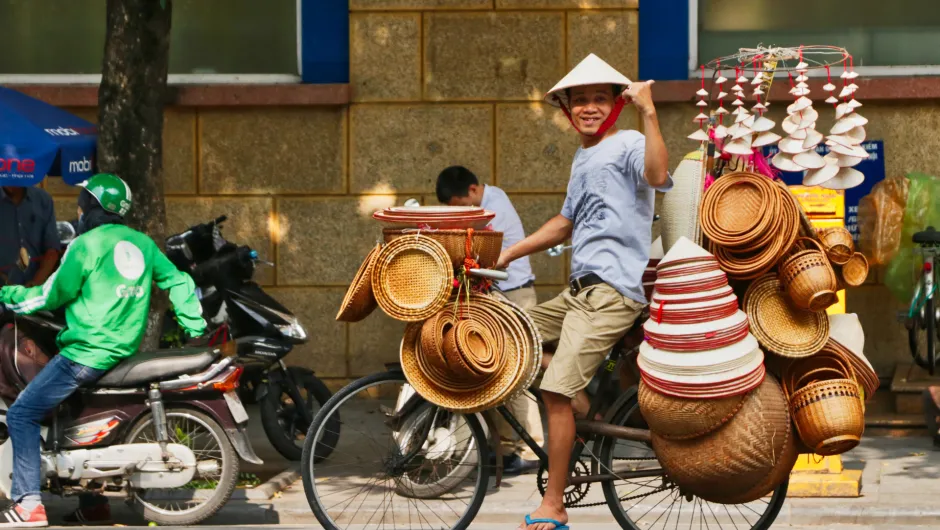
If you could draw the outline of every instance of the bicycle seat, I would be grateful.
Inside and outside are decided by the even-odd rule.
[[[935,230],[933,226],[928,226],[925,230],[914,234],[912,239],[914,243],[923,244],[940,244],[940,231]]]

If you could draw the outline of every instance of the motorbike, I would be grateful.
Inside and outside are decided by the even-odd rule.
[[[141,516],[160,525],[191,525],[211,517],[229,501],[238,481],[239,458],[254,464],[263,463],[253,450],[246,429],[248,416],[235,390],[243,370],[236,356],[224,356],[221,348],[205,347],[141,352],[122,361],[91,386],[81,388],[47,416],[41,427],[41,475],[44,489],[63,496],[91,493],[124,496]],[[11,403],[0,397],[0,489],[9,499],[12,484],[13,450],[8,434],[6,414]],[[63,328],[53,315],[43,312],[27,316],[4,315],[16,324],[55,333]]]
[[[166,242],[167,257],[181,270],[191,275],[198,289],[204,316],[208,322],[216,344],[249,336],[254,340],[240,342],[236,353],[246,370],[242,376],[243,400],[259,402],[262,425],[268,438],[277,451],[287,459],[297,461],[301,459],[304,440],[309,426],[320,407],[333,395],[311,369],[285,365],[284,358],[297,345],[305,343],[309,337],[297,317],[263,290],[252,278],[258,265],[273,265],[260,259],[256,250],[226,241],[221,232],[226,215],[209,222],[193,226],[183,232],[169,237]],[[338,418],[323,441],[326,447],[334,448],[339,436],[340,424]],[[163,319],[171,336],[177,331],[172,314]],[[324,460],[331,451],[325,451],[317,457]]]

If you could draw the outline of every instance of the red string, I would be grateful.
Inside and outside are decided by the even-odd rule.
[[[701,65],[702,74],[702,78],[701,87],[703,90],[705,87],[705,66],[703,65]]]

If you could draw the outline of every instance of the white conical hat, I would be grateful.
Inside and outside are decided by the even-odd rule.
[[[675,242],[670,250],[662,259],[659,264],[659,269],[674,261],[685,260],[693,258],[699,258],[714,259],[713,255],[709,253],[703,248],[690,240],[686,237],[682,236]]]
[[[821,184],[822,187],[835,190],[843,190],[856,187],[864,182],[864,174],[850,167],[842,167],[834,177]]]
[[[600,84],[620,85],[625,88],[633,82],[597,56],[591,53],[576,66],[544,96],[545,101],[555,106],[568,105],[566,90],[573,87]]]
[[[837,314],[829,315],[830,327],[830,337],[833,341],[837,342],[862,359],[870,367],[872,366],[865,357],[863,353],[864,349],[864,332],[857,315],[853,313]]]

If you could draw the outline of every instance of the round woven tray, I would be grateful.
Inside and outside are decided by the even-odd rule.
[[[859,357],[850,351],[838,342],[830,338],[826,346],[820,351],[840,356],[851,365],[855,375],[855,379],[858,383],[864,393],[864,400],[869,401],[873,396],[880,385],[880,381],[877,375],[868,364],[867,364]]]
[[[702,436],[720,427],[733,417],[743,405],[745,396],[741,395],[727,398],[710,400],[696,400],[670,397],[652,390],[641,380],[638,391],[639,405],[642,414],[653,432],[667,439],[687,439]]]
[[[812,312],[800,310],[794,306],[778,280],[771,274],[754,281],[748,289],[744,299],[744,307],[750,321],[752,333],[765,348],[781,356],[793,358],[806,357],[814,354],[822,349],[828,339],[829,329],[829,319],[824,311]]]
[[[372,286],[371,273],[382,245],[376,245],[369,253],[358,269],[352,282],[348,288],[336,317],[336,321],[351,322],[358,322],[370,315],[377,305]]]
[[[467,230],[436,230],[398,229],[383,229],[383,235],[386,243],[405,236],[419,234],[435,240],[442,244],[451,260],[453,266],[459,268],[463,266],[466,253]],[[489,230],[474,230],[472,236],[472,256],[482,268],[492,268],[496,263],[502,248],[503,233]]]
[[[727,247],[746,249],[750,244],[760,239],[776,219],[779,206],[776,192],[771,181],[766,177],[753,173],[737,172],[725,175],[715,181],[704,194],[701,207],[700,220],[704,234],[714,243]]]
[[[771,375],[756,389],[747,395],[740,410],[723,426],[703,436],[686,440],[670,440],[652,432],[652,443],[657,457],[670,478],[683,490],[710,502],[727,503],[750,492],[769,476],[783,456],[790,434],[790,423],[785,396],[778,382]]]
[[[444,247],[437,241],[421,235],[415,235],[396,239],[385,245],[379,253],[371,275],[373,289],[378,305],[391,317],[401,321],[412,322],[422,321],[432,316],[444,307],[453,289],[453,267]]]

